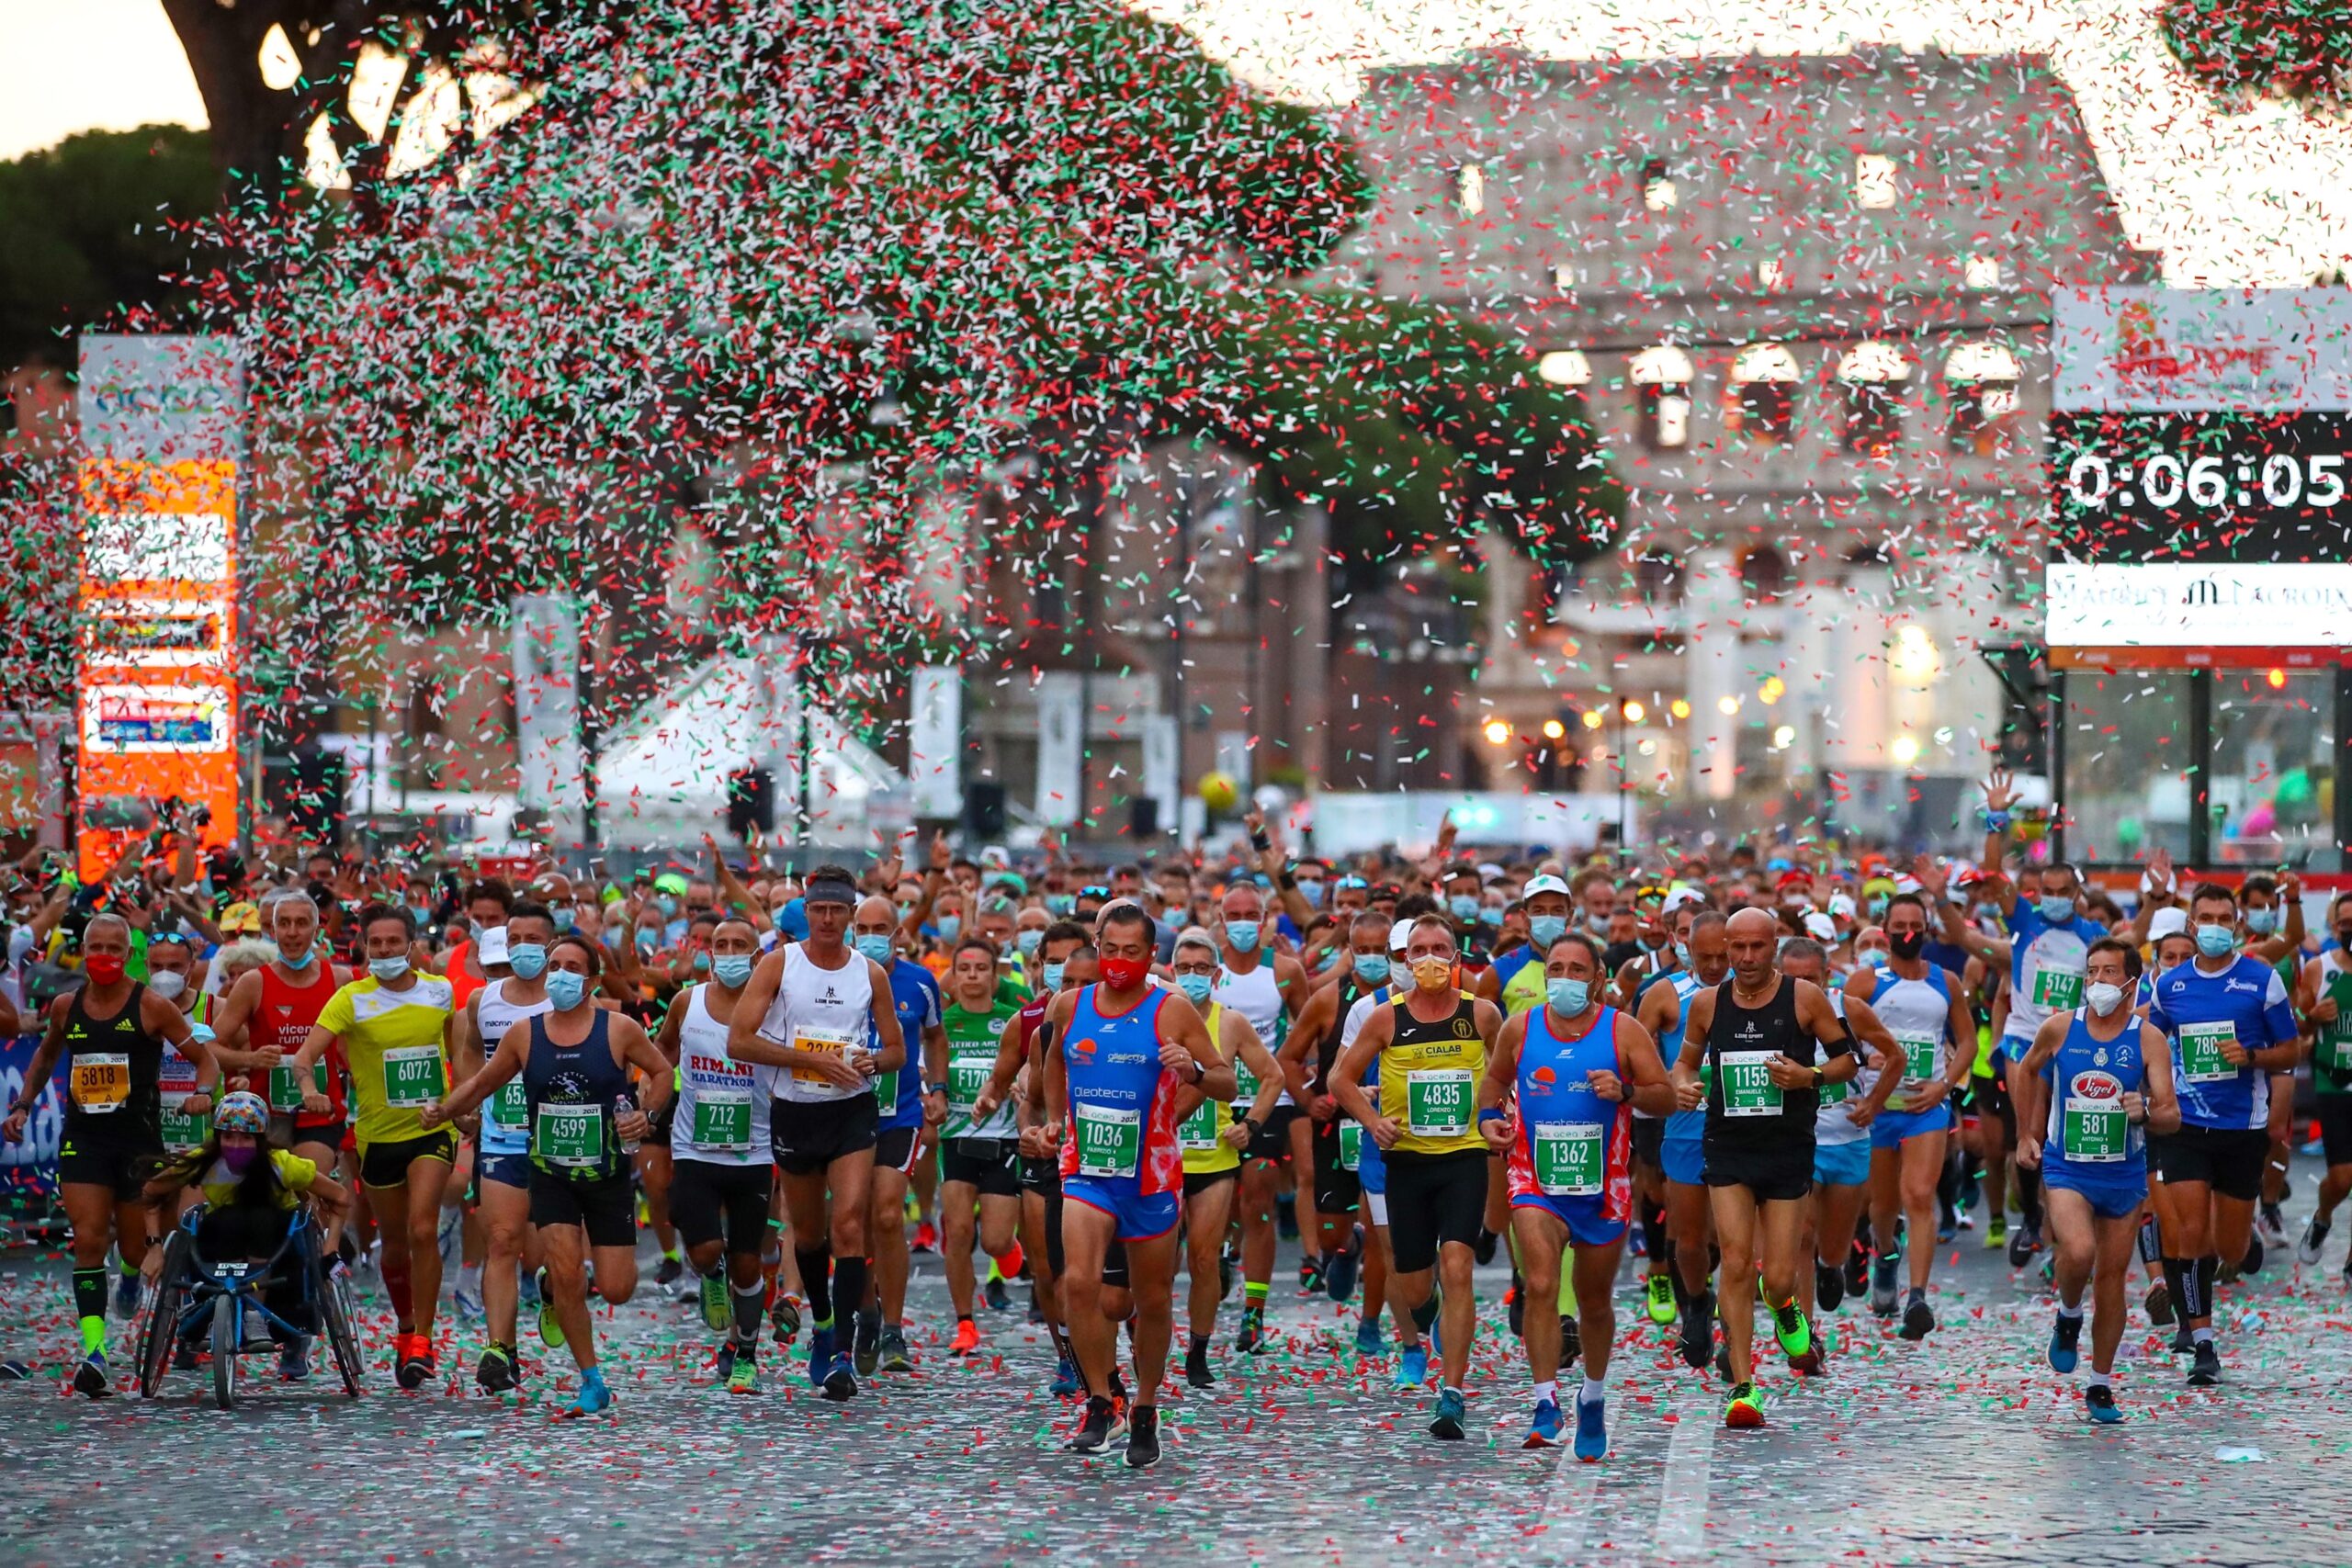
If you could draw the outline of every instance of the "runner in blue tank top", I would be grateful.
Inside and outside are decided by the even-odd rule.
[[[1089,1393],[1086,1415],[1069,1448],[1097,1453],[1107,1446],[1115,1412],[1111,1393],[1117,1328],[1101,1308],[1104,1256],[1114,1239],[1125,1246],[1134,1313],[1135,1405],[1129,1418],[1128,1465],[1139,1469],[1158,1461],[1157,1404],[1171,1330],[1171,1293],[1183,1169],[1176,1126],[1206,1097],[1230,1101],[1237,1089],[1236,1071],[1211,1042],[1200,1015],[1182,995],[1149,984],[1156,942],[1153,923],[1138,906],[1123,900],[1104,908],[1097,935],[1099,983],[1056,998],[1047,1014],[1058,1048],[1045,1054],[1045,1120],[1048,1141],[1059,1143],[1065,1269],[1060,1286],[1067,1325]]]
[[[2026,1099],[2019,1106],[2018,1163],[2042,1170],[2060,1303],[2047,1357],[2055,1371],[2071,1373],[2077,1362],[2084,1285],[2089,1280],[2093,1293],[2093,1370],[2084,1390],[2091,1419],[2104,1423],[2120,1420],[2109,1379],[2125,1324],[2124,1279],[2148,1190],[2145,1137],[2177,1130],[2181,1113],[2174,1094],[2171,1053],[2158,1029],[2136,1017],[2128,1004],[2143,966],[2135,947],[2115,938],[2094,942],[2086,956],[2085,1007],[2044,1021],[2024,1059]]]
[[[1602,1002],[1608,976],[1600,946],[1583,931],[1558,936],[1545,954],[1545,1004],[1506,1021],[1487,1064],[1480,1092],[1479,1127],[1489,1146],[1507,1155],[1512,1230],[1527,1299],[1522,1337],[1535,1388],[1535,1408],[1525,1447],[1548,1447],[1564,1429],[1556,1386],[1561,1348],[1558,1293],[1562,1254],[1573,1244],[1577,1325],[1586,1374],[1577,1403],[1576,1456],[1595,1462],[1607,1453],[1604,1384],[1616,1325],[1611,1293],[1632,1213],[1632,1102],[1657,1114],[1673,1100],[1656,1045],[1639,1022]]]

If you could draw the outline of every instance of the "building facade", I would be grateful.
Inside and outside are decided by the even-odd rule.
[[[1337,265],[1384,292],[1472,310],[1523,342],[1548,379],[1578,388],[1632,499],[1619,549],[1568,574],[1515,573],[1488,588],[1488,658],[1465,717],[1500,784],[1556,729],[1570,773],[1599,765],[1666,799],[1812,798],[1828,816],[1883,831],[1873,814],[1937,808],[1983,766],[2003,720],[2003,693],[1976,649],[2038,641],[2051,290],[2066,283],[2154,281],[2157,260],[2126,243],[2071,96],[2041,58],[1882,51],[1823,57],[1555,62],[1506,52],[1372,73],[1348,119],[1384,194],[1378,216]]]

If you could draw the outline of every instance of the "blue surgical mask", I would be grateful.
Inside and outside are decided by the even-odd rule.
[[[1057,991],[1062,987],[1066,964],[1058,962],[1047,962],[1042,965],[1041,982],[1048,992]]]
[[[1499,928],[1502,920],[1503,908],[1498,906],[1482,906],[1478,918],[1481,924],[1490,928]]]
[[[509,953],[509,963],[514,976],[528,981],[536,978],[545,970],[547,964],[547,949],[543,944],[532,942],[512,944]]]
[[[1480,902],[1476,895],[1453,895],[1448,899],[1448,908],[1457,921],[1465,922],[1474,921],[1479,917]]]
[[[731,988],[740,987],[747,982],[754,965],[753,956],[746,954],[716,955],[712,962],[712,973],[721,984]]]
[[[1337,963],[1340,956],[1340,950],[1335,947],[1325,949],[1317,957],[1314,970],[1317,974],[1328,973]]]
[[[855,938],[855,947],[862,955],[878,964],[888,965],[892,960],[892,948],[890,939],[885,935],[860,935]]]
[[[390,983],[399,980],[410,972],[411,964],[409,957],[404,954],[392,957],[373,959],[368,961],[369,973],[381,983]]]
[[[665,894],[658,896],[657,902],[664,917],[675,917],[679,910],[679,901],[674,896]]]
[[[1566,1017],[1579,1016],[1586,1009],[1589,1000],[1589,987],[1588,982],[1579,979],[1555,977],[1546,981],[1546,1000],[1551,1010]]]
[[[316,946],[315,942],[304,949],[299,956],[287,954],[274,943],[270,944],[274,958],[288,969],[299,972],[308,969],[316,960]]]
[[[1197,1007],[1205,1005],[1214,990],[1215,977],[1211,976],[1187,973],[1176,976],[1180,987],[1188,999]]]
[[[1555,915],[1539,915],[1530,917],[1531,943],[1538,953],[1548,953],[1550,946],[1566,933],[1568,922],[1565,917]]]
[[[569,906],[557,908],[553,912],[555,926],[559,932],[568,932],[576,929],[577,924],[576,912]]]
[[[1879,949],[1860,949],[1855,955],[1857,964],[1865,969],[1875,969],[1886,964],[1889,959],[1889,953]]]
[[[1023,956],[1032,955],[1041,948],[1044,932],[1041,928],[1031,928],[1017,931],[1015,938],[1016,950]]]
[[[961,927],[960,917],[956,915],[942,915],[934,918],[934,926],[941,938],[948,942],[955,942],[960,934]]]
[[[2037,908],[2046,923],[2062,924],[2074,919],[2075,906],[2072,896],[2044,896],[2039,899]]]
[[[707,973],[710,968],[710,955],[707,953],[697,951],[693,956],[690,966],[692,971],[698,974]]]
[[[1889,897],[1883,895],[1873,895],[1865,903],[1869,913],[1874,919],[1883,917],[1889,906]]]
[[[2256,936],[2269,936],[2275,932],[2278,924],[2278,911],[2275,908],[2247,909],[2244,915],[2244,921],[2249,932]]]
[[[1686,942],[1678,942],[1673,944],[1679,964],[1687,969],[1692,966],[1690,946]]]
[[[560,1012],[579,1007],[587,994],[588,977],[575,971],[564,970],[548,972],[546,982],[547,993],[553,1007]]]
[[[1312,908],[1319,908],[1322,904],[1326,885],[1320,881],[1301,880],[1296,885],[1297,890]]]
[[[430,923],[430,908],[426,906],[412,904],[408,908],[418,927],[421,929]]]
[[[1044,902],[1048,912],[1057,918],[1068,917],[1075,908],[1075,896],[1065,894],[1047,894]]]
[[[774,929],[780,934],[785,933],[786,925],[786,907],[779,906],[771,915],[771,922]]]
[[[1391,972],[1391,961],[1386,955],[1374,954],[1357,954],[1352,959],[1353,972],[1358,979],[1369,986],[1384,985],[1388,979]]]
[[[2238,944],[2236,934],[2233,928],[2223,925],[2208,924],[2198,927],[2195,932],[2195,941],[2200,953],[2207,957],[2220,957],[2230,953],[2235,950]]]
[[[1247,953],[1255,951],[1261,940],[1261,928],[1256,921],[1233,920],[1227,922],[1226,931],[1229,943],[1237,952]]]

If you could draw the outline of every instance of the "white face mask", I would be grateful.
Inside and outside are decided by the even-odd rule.
[[[187,976],[177,972],[166,971],[156,971],[152,973],[148,981],[148,988],[165,1000],[175,1000],[187,989]]]
[[[2095,1014],[2103,1018],[2111,1014],[2121,1005],[2126,994],[2122,987],[2108,983],[2094,983],[2086,987],[2085,995],[2086,1002]]]

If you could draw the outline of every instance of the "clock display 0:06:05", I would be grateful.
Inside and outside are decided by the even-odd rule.
[[[2186,457],[2161,452],[2134,462],[2112,460],[2097,453],[2082,453],[2069,463],[2064,480],[2068,498],[2075,505],[2097,511],[2113,503],[2127,508],[2142,502],[2162,510],[2187,504],[2200,509],[2262,506],[2331,508],[2346,498],[2346,456],[2338,454],[2301,455],[2275,452],[2257,454],[2205,454]]]

